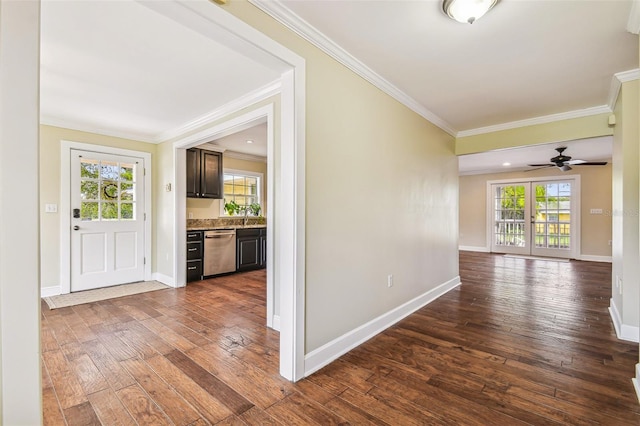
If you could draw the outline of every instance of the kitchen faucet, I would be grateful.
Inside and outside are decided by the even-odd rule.
[[[244,210],[244,214],[243,227],[245,227],[247,226],[248,216],[248,206],[245,206]]]

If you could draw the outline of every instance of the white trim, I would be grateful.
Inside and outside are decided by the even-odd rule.
[[[634,342],[640,342],[640,328],[636,326],[632,326],[623,324],[618,310],[613,299],[610,299],[610,303],[609,312],[616,332],[617,338],[622,340]]]
[[[631,379],[633,384],[639,403],[640,401],[640,386],[639,382],[640,378],[640,363],[637,363],[635,369],[635,377]]]
[[[249,2],[269,15],[289,29],[311,43],[346,67],[398,101],[452,136],[456,136],[456,130],[446,121],[438,116],[360,61],[310,24],[278,1],[268,0],[249,0]]]
[[[57,117],[43,116],[40,117],[39,124],[69,129],[84,132],[91,133],[143,142],[150,143],[156,143],[153,135],[136,132],[129,132],[110,129],[106,129],[101,127],[89,125],[80,121],[76,121]]]
[[[305,375],[307,376],[311,374],[330,363],[342,355],[365,342],[374,336],[395,324],[399,321],[443,295],[461,284],[460,277],[457,276],[452,279],[436,287],[376,318],[357,328],[350,331],[307,354],[305,358]]]
[[[612,263],[612,256],[606,256],[590,255],[586,255],[582,254],[581,256],[580,254],[579,260],[584,261],[597,262]]]
[[[271,328],[272,328],[277,331],[280,331],[280,316],[278,315],[273,315],[272,320],[272,324]]]
[[[608,102],[608,106],[613,113],[622,84],[622,83],[640,79],[640,69],[633,69],[626,71],[617,73],[612,77],[609,94]]]
[[[132,150],[65,140],[60,140],[60,147],[60,231],[60,294],[68,294],[71,290],[71,205],[70,193],[71,175],[71,150],[80,150],[140,158],[144,161],[144,167],[146,171],[144,175],[144,214],[146,218],[144,225],[144,256],[147,260],[144,267],[144,280],[151,280],[151,266],[153,262],[151,240],[152,242],[152,194],[153,190],[152,181],[152,153]]]
[[[47,287],[41,287],[41,298],[48,297],[56,296],[61,294],[60,287],[61,286],[51,286]]]
[[[277,80],[258,89],[248,93],[222,106],[176,128],[164,132],[158,135],[154,138],[154,142],[159,143],[178,137],[183,136],[190,132],[202,127],[210,125],[226,116],[230,110],[237,111],[260,102],[280,93],[281,89],[281,81]]]
[[[490,251],[491,250],[487,247],[475,246],[464,246],[460,245],[458,249],[460,251],[465,251],[478,252],[489,253]]]
[[[631,8],[626,28],[628,32],[638,35],[640,32],[640,0],[634,0]]]
[[[166,275],[158,272],[154,272],[153,274],[152,272],[152,279],[168,286],[176,288],[175,281],[173,278]]]
[[[606,113],[611,113],[612,109],[607,105],[593,107],[543,116],[514,121],[505,123],[456,132],[456,138],[472,136],[528,126],[549,123],[571,119],[591,116]]]

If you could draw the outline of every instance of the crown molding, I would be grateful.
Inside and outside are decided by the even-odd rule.
[[[87,125],[86,123],[49,116],[40,116],[40,124],[89,133],[132,140],[134,141],[150,143],[155,143],[153,135],[139,133],[115,131],[106,129],[96,126]]]
[[[224,156],[230,158],[263,163],[267,163],[267,157],[263,157],[261,156],[243,153],[228,150],[224,152]]]
[[[626,71],[617,73],[612,77],[609,95],[608,104],[609,108],[613,111],[618,98],[622,83],[640,79],[640,69],[634,69]]]
[[[559,121],[590,116],[595,115],[612,112],[608,105],[600,106],[577,110],[521,120],[494,125],[473,129],[458,132],[456,138],[471,136],[488,133],[517,128],[540,124],[544,124]]]
[[[158,135],[154,139],[154,143],[160,143],[185,136],[188,133],[211,124],[227,115],[229,111],[236,111],[264,100],[281,92],[282,83],[279,79],[255,90],[250,92],[195,119],[173,129],[168,130]]]
[[[628,20],[627,27],[627,31],[633,34],[640,34],[640,0],[634,0],[631,8]]]
[[[430,111],[417,101],[392,84],[356,58],[277,0],[249,0],[249,2],[295,33],[311,43],[336,60],[375,86],[449,134],[455,136],[456,130],[447,122]]]

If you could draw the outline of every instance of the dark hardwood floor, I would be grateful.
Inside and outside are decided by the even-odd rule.
[[[51,311],[42,303],[42,334],[44,423],[54,425],[163,425],[378,424],[401,425],[449,424],[464,425],[567,425],[640,425],[640,408],[631,381],[638,358],[638,345],[617,340],[607,311],[611,290],[611,265],[574,261],[566,263],[508,258],[498,255],[460,252],[461,286],[435,301],[308,378],[293,385],[278,376],[278,333],[265,328],[265,274],[261,270],[193,283],[182,289],[158,291]]]

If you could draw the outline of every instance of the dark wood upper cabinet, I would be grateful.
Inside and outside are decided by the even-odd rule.
[[[194,198],[204,198],[223,199],[223,176],[222,153],[192,148],[187,150],[186,155],[186,165],[187,197]]]

